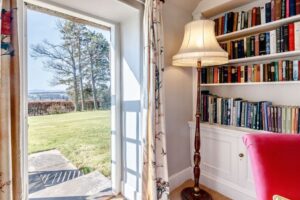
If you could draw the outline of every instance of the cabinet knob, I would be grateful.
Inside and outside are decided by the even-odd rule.
[[[241,152],[239,155],[240,158],[243,158],[244,156],[243,152],[242,154]]]

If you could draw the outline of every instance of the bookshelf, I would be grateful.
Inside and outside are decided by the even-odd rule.
[[[238,39],[243,37],[247,36],[264,32],[272,30],[285,24],[291,23],[293,22],[300,21],[300,15],[296,15],[291,17],[282,19],[267,23],[252,27],[238,31],[218,36],[217,35],[217,39],[219,42],[223,42],[225,41]]]
[[[201,86],[206,87],[211,87],[228,86],[246,86],[269,85],[285,85],[296,84],[300,84],[300,81],[279,81],[281,82],[277,81],[279,82],[255,82],[239,83],[223,83],[215,84],[217,83],[209,84],[201,84]]]
[[[213,124],[206,122],[201,122],[201,126],[202,128],[219,129],[223,129],[235,131],[247,133],[267,133],[266,131],[260,130],[256,130],[248,128],[241,127],[229,126],[217,124]],[[188,122],[190,126],[192,126],[196,123],[192,121],[191,121],[189,122]]]
[[[298,51],[293,51],[277,53],[265,55],[249,57],[242,58],[236,59],[232,59],[226,64],[223,65],[232,65],[251,64],[260,64],[269,63],[274,61],[283,60],[295,60],[300,59],[300,50],[296,50]]]
[[[201,84],[202,90],[208,90],[213,94],[223,97],[231,98],[230,97],[236,98],[240,97],[249,101],[256,101],[267,100],[272,102],[277,105],[287,105],[300,106],[300,93],[298,92],[300,89],[299,81],[282,81],[278,82],[257,82],[235,83],[217,83]],[[214,9],[212,3],[206,8],[203,2],[202,8],[198,8],[202,15],[213,20],[222,16],[227,12],[238,12],[251,10],[254,7],[264,7],[267,2],[271,0],[257,0],[245,1],[235,4],[233,2],[224,0],[223,3],[228,6],[219,6]],[[219,42],[224,42],[236,40],[245,37],[273,30],[283,25],[300,21],[300,14],[248,28],[222,35],[216,37]],[[241,65],[264,64],[282,60],[300,60],[300,50],[291,51],[258,56],[248,57],[236,59],[231,59],[225,66],[237,66]],[[195,83],[195,71],[194,73],[194,85]],[[195,93],[195,86],[194,88],[194,95]],[[220,0],[219,4],[222,4]],[[248,86],[246,87],[240,87],[242,86]]]

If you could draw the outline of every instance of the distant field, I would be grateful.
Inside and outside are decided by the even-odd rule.
[[[110,176],[110,159],[111,161],[110,144],[111,139],[110,132],[110,111],[90,111],[88,112],[76,112],[64,114],[37,116],[29,117],[29,154],[52,149],[57,149],[74,164],[79,168],[98,170],[106,176]]]

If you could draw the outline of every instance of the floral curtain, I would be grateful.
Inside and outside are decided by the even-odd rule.
[[[144,96],[143,125],[143,130],[145,134],[144,141],[144,149],[143,159],[144,163],[143,170],[143,200],[162,200],[169,199],[169,193],[168,170],[167,162],[166,141],[164,105],[164,93],[163,84],[164,62],[163,34],[162,13],[162,9],[163,3],[159,0],[146,0],[145,4],[144,25],[144,43],[145,47],[144,58],[144,66],[143,70],[144,76]]]
[[[20,93],[19,88],[20,80],[19,69],[17,27],[17,17],[16,0],[0,0],[1,14],[1,45],[0,68],[0,200],[19,200],[22,196],[21,181],[22,183],[21,174],[20,150],[21,152],[20,143]]]

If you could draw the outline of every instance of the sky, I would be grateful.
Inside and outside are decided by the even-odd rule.
[[[62,18],[52,16],[50,15],[31,10],[28,10],[27,20],[28,50],[28,91],[34,91],[39,90],[64,91],[67,87],[62,85],[53,86],[49,83],[54,79],[54,74],[43,67],[43,59],[37,58],[33,58],[30,56],[32,51],[31,49],[32,45],[38,44],[46,40],[52,43],[57,44],[61,41],[59,32],[56,28],[56,22]],[[110,40],[110,33],[109,31],[96,28],[88,26],[89,29],[102,33],[107,40]]]

